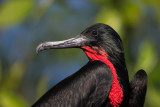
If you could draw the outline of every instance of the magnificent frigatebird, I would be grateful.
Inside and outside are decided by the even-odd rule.
[[[85,53],[89,59],[89,62],[77,72],[63,80],[52,88],[35,103],[32,107],[91,107],[109,107],[111,106],[116,107],[120,106],[121,107],[142,107],[144,103],[147,87],[147,75],[144,70],[139,70],[135,75],[130,84],[129,81],[128,72],[126,67],[122,42],[119,36],[114,29],[109,26],[104,24],[99,23],[91,26],[85,30],[79,35],[74,38],[62,41],[48,42],[41,43],[36,49],[37,53],[41,52],[41,51],[49,49],[72,48],[81,48]]]

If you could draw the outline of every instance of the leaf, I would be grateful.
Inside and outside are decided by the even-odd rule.
[[[15,23],[22,20],[22,19],[26,17],[29,12],[29,11],[31,8],[33,4],[33,1],[31,0],[14,0],[16,1],[12,1],[4,2],[1,8],[0,13],[0,27],[6,27]]]
[[[14,89],[18,89],[20,84],[22,80],[23,75],[24,77],[25,71],[25,66],[22,61],[21,63],[20,61],[18,62],[18,61],[14,63],[11,67],[8,73],[8,75],[5,75],[4,78],[3,83],[4,81],[3,85],[6,87],[8,87],[8,88],[13,90]]]
[[[23,98],[18,96],[18,95],[6,89],[1,89],[0,92],[0,96],[1,102],[0,103],[0,107],[28,107],[27,101],[26,103]]]
[[[148,74],[153,71],[153,70],[157,64],[158,60],[158,56],[156,51],[155,50],[154,46],[151,42],[147,41],[144,41],[141,46],[140,49],[138,58],[135,69],[136,69],[135,71],[137,71],[137,69],[143,69],[148,73],[146,74]]]
[[[150,87],[148,87],[147,91],[145,104],[144,107],[145,107],[145,105],[149,107],[160,107],[159,98],[160,100],[160,94],[158,89],[154,87],[152,86],[154,85],[150,85]]]
[[[46,79],[43,75],[39,80],[36,93],[36,100],[40,98],[42,96],[42,92],[44,94],[47,89],[47,84]]]
[[[139,23],[140,15],[141,15],[140,10],[140,8],[136,5],[132,3],[126,3],[128,4],[124,6],[126,7],[123,8],[124,15],[123,15],[125,22],[126,23],[132,25],[130,26],[137,25]]]

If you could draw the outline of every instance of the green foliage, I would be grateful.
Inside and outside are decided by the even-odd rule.
[[[36,95],[36,99],[34,100],[37,100],[44,94],[47,89],[47,84],[46,79],[43,75],[39,80],[37,87]]]
[[[81,18],[87,21],[91,19],[86,19],[83,17],[88,15],[87,10],[91,7],[85,8],[86,12],[79,10],[78,11],[74,8],[77,6],[69,6],[69,3],[67,1],[41,0],[9,0],[1,3],[0,0],[0,29],[0,41],[3,36],[3,28],[4,30],[4,35],[10,29],[14,29],[13,25],[17,24],[21,24],[23,28],[24,32],[20,31],[17,32],[23,32],[19,35],[23,36],[24,41],[20,41],[23,39],[17,39],[12,45],[21,50],[19,52],[25,54],[20,57],[21,58],[14,61],[7,60],[12,56],[7,56],[8,54],[1,52],[6,50],[4,50],[3,45],[8,43],[12,43],[12,41],[6,40],[7,42],[1,41],[5,44],[0,44],[0,59],[0,107],[25,107],[29,106],[45,92],[48,88],[48,82],[45,73],[50,70],[42,70],[41,66],[46,66],[51,59],[46,56],[42,56],[43,61],[42,61],[36,57],[33,49],[35,49],[35,43],[39,43],[43,39],[47,40],[51,38],[51,36],[45,36],[48,35],[55,35],[68,33],[67,27],[71,27],[75,29],[79,32],[83,29],[78,26],[82,26],[84,23],[79,22],[79,20]],[[125,1],[117,0],[88,0],[88,4],[93,6],[93,4],[98,11],[91,11],[93,19],[90,23],[104,23],[109,25],[115,29],[120,35],[123,41],[124,45],[129,73],[131,79],[138,69],[143,69],[147,72],[148,76],[148,88],[146,98],[145,107],[160,107],[160,78],[159,80],[160,72],[160,60],[158,52],[160,52],[159,37],[155,36],[160,34],[160,0],[134,0]],[[50,53],[56,58],[52,61],[56,63],[57,59],[60,60],[66,61],[65,63],[79,55],[80,51],[75,49],[70,49],[68,50],[57,50]],[[27,46],[31,48],[28,52],[26,52],[27,48],[22,49],[22,44],[15,45],[18,41],[18,44],[28,40],[30,41]],[[79,19],[72,20],[75,14]],[[131,51],[134,46],[139,46],[133,51],[135,52]],[[40,35],[44,37],[39,40],[36,39],[40,37]],[[55,38],[58,39],[65,38],[63,37]],[[138,37],[137,41],[133,40]],[[39,71],[47,71],[43,73]],[[33,86],[27,84],[35,84]],[[62,22],[64,26],[60,25]],[[13,39],[15,37],[9,36]],[[17,52],[13,49],[15,54]],[[78,24],[75,27],[74,24]],[[8,45],[5,48],[7,50]],[[34,39],[31,37],[35,37]],[[74,67],[74,61],[73,64]]]
[[[1,101],[0,106],[3,107],[28,107],[29,106],[24,99],[20,96],[14,93],[13,92],[13,91],[5,89],[1,89],[0,92],[0,97]]]
[[[155,107],[159,107],[160,106],[159,99],[160,97],[160,93],[158,89],[151,84],[149,84],[148,87],[147,91],[146,100],[145,107],[150,107],[154,106]]]
[[[136,5],[132,3],[126,3],[128,4],[124,6],[123,11],[124,23],[126,23],[132,26],[134,26],[138,24],[140,20],[140,17],[142,13],[141,12],[140,7],[139,7]]]
[[[95,23],[104,23],[109,25],[115,29],[121,36],[121,38],[123,38],[122,35],[122,25],[123,27],[122,22],[122,18],[118,10],[115,9],[111,7],[110,9],[110,7],[102,6],[95,20]]]
[[[8,72],[6,76],[5,76],[3,81],[6,82],[2,84],[6,86],[5,87],[9,88],[10,89],[15,89],[19,88],[19,86],[25,72],[25,67],[22,62],[15,62],[11,67]]]
[[[33,1],[31,0],[14,0],[10,1],[3,3],[2,7],[1,5],[0,16],[0,27],[6,27],[12,24],[14,24],[20,21],[24,18],[25,18],[25,17],[30,10],[33,4]]]
[[[24,66],[22,62],[16,62],[18,63],[14,63],[11,67],[9,71],[7,71],[6,75],[2,75],[3,77],[0,82],[1,86],[0,93],[0,100],[1,98],[0,106],[5,107],[27,107],[28,104],[27,103],[21,95],[17,94],[18,93],[14,91],[17,90],[18,90],[23,76],[25,72],[24,70]],[[0,72],[1,74],[3,73],[1,72]]]
[[[138,68],[143,68],[147,73],[149,76],[150,72],[154,72],[153,71],[156,66],[158,61],[157,56],[158,58],[157,53],[153,44],[150,42],[146,40],[146,41],[143,42],[139,49],[140,50],[139,52],[139,56],[138,56],[135,68],[135,72]]]

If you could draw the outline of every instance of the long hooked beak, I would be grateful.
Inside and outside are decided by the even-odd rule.
[[[87,40],[87,38],[86,37],[82,35],[79,35],[74,38],[69,39],[61,41],[48,42],[44,42],[38,45],[36,49],[36,53],[38,54],[40,52],[44,50],[50,49],[54,49],[69,48],[79,48],[85,45],[85,43]]]

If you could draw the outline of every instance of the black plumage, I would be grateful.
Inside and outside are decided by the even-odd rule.
[[[108,66],[100,61],[95,61],[93,62],[89,62],[77,72],[74,74],[65,79],[55,86],[50,90],[36,102],[33,106],[33,107],[36,106],[55,107],[53,106],[60,107],[90,107],[88,106],[96,107],[103,104],[107,99],[108,94],[111,87],[112,79],[112,74]]]
[[[128,73],[125,62],[124,53],[122,42],[118,34],[110,26],[103,24],[99,23],[91,26],[85,30],[79,35],[74,38],[62,41],[50,42],[45,42],[40,44],[36,50],[38,54],[41,51],[49,49],[66,48],[81,48],[85,52],[88,57],[90,61],[82,68],[79,71],[65,79],[59,83],[51,89],[34,104],[33,107],[40,107],[38,106],[45,107],[108,107],[112,106],[116,107],[120,106],[121,107],[125,107],[129,106],[136,107],[142,107],[144,103],[147,86],[147,77],[146,73],[142,70],[138,71],[133,79],[130,85],[129,80]],[[117,97],[119,98],[114,98]]]
[[[143,107],[145,99],[147,88],[147,75],[145,71],[143,70],[139,70],[135,75],[132,80],[130,84],[131,87],[130,94],[129,107]]]

